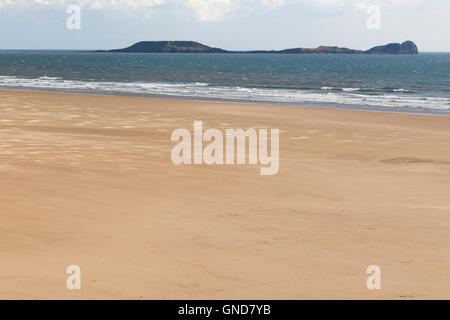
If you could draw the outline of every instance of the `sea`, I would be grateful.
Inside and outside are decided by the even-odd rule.
[[[0,51],[0,90],[50,91],[74,93],[152,97],[179,99],[235,102],[351,109],[371,111],[428,114],[450,116],[450,53],[422,53],[417,55],[315,55],[251,54],[173,54],[105,53],[66,51]]]

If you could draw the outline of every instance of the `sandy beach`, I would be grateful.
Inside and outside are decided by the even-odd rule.
[[[48,93],[0,91],[0,299],[419,299],[450,299],[450,117],[445,117],[290,107]],[[262,177],[256,165],[173,165],[170,155],[174,143],[170,141],[171,132],[178,128],[192,129],[194,120],[202,120],[204,128],[280,128],[280,167],[277,175]],[[67,290],[66,285],[66,267],[79,264],[82,274],[82,290]],[[378,265],[381,269],[381,290],[367,290],[368,265]]]

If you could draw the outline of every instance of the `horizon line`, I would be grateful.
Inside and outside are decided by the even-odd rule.
[[[15,48],[11,49],[4,49],[0,48],[0,52],[3,51],[54,51],[58,51],[75,52],[79,51],[88,52],[92,52],[105,50],[105,51],[110,50],[112,49],[19,49]],[[251,53],[252,51],[277,51],[274,49],[268,49],[266,50],[262,49],[260,50],[251,50],[245,51],[241,50],[235,51],[237,53],[244,52]],[[420,51],[419,54],[422,53],[450,53],[450,51],[431,51],[427,50],[429,51]],[[102,52],[105,53],[117,53],[115,52]],[[255,52],[255,55],[259,53]],[[353,49],[356,50],[360,50],[358,49]],[[134,52],[129,52],[132,53],[136,53]],[[142,52],[140,53],[144,53],[146,52]],[[201,53],[204,54],[206,53]]]

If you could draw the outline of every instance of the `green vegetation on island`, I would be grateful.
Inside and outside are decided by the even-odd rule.
[[[229,51],[218,48],[210,47],[194,41],[143,41],[134,44],[128,48],[109,50],[100,50],[96,52],[113,52],[144,53],[225,53],[229,54],[238,53],[253,54],[251,53],[270,54],[418,54],[419,52],[415,43],[411,41],[407,41],[402,43],[392,43],[382,46],[377,46],[365,51],[345,48],[334,46],[320,46],[316,48],[296,48],[281,50],[265,50],[243,51]]]

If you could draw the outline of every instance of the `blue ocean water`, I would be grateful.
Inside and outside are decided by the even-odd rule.
[[[148,54],[126,53],[50,52],[17,52],[1,51],[0,56],[0,89],[36,90],[143,96],[170,97],[205,100],[218,100],[352,108],[377,111],[409,112],[450,115],[450,53],[423,53],[417,56],[409,55],[311,55],[247,54]]]

